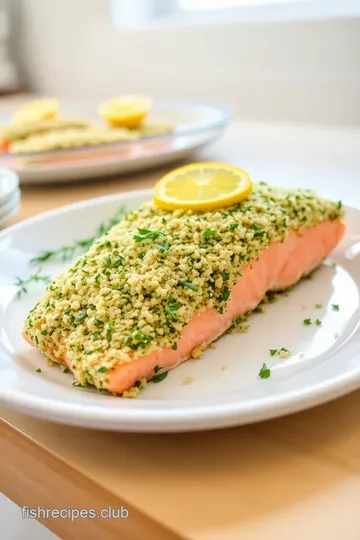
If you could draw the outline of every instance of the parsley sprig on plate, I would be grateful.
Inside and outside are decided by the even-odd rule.
[[[38,283],[40,282],[46,284],[50,283],[51,277],[47,275],[41,275],[42,269],[38,269],[35,273],[31,274],[28,278],[25,279],[18,277],[15,278],[15,286],[18,288],[17,295],[18,298],[22,297],[22,295],[28,293],[28,286],[33,283]]]
[[[103,235],[124,218],[126,214],[126,209],[122,206],[108,222],[102,223],[98,227],[94,236],[83,239],[76,240],[73,244],[62,246],[54,250],[44,250],[37,256],[30,260],[31,264],[39,264],[55,259],[59,258],[63,261],[70,261],[77,253],[86,251],[91,247],[95,240]]]
[[[41,264],[60,257],[64,262],[72,259],[77,252],[83,252],[88,250],[96,239],[107,233],[111,228],[122,220],[126,214],[126,209],[122,206],[111,219],[107,222],[99,225],[94,236],[79,240],[76,240],[73,244],[61,247],[55,250],[43,250],[38,256],[31,259],[30,264]],[[15,277],[15,284],[18,289],[17,294],[19,298],[28,293],[28,286],[34,283],[41,282],[47,284],[51,282],[51,276],[41,275],[41,269],[39,269],[27,278]],[[114,263],[116,267],[121,264],[120,258]]]

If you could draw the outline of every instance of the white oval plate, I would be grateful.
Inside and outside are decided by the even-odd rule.
[[[149,137],[134,141],[88,146],[28,154],[14,154],[0,153],[0,165],[17,171],[22,184],[49,184],[102,178],[107,175],[122,174],[167,164],[182,159],[216,139],[229,122],[229,113],[224,108],[213,104],[197,103],[156,101],[149,117],[149,122],[168,123],[174,126],[174,131],[169,134]],[[70,116],[82,117],[99,122],[94,113],[96,106],[64,103],[64,112]],[[7,123],[10,118],[2,116],[0,123]]]
[[[328,401],[360,387],[360,310],[360,211],[346,208],[347,234],[331,258],[337,265],[328,260],[311,280],[305,280],[279,301],[266,307],[266,313],[251,315],[249,333],[226,335],[217,342],[217,349],[208,350],[200,360],[189,360],[168,374],[167,379],[158,384],[149,383],[146,389],[134,401],[100,394],[94,390],[73,388],[71,375],[63,374],[58,367],[47,367],[40,353],[28,346],[21,338],[23,320],[42,291],[42,285],[33,286],[23,299],[17,299],[14,275],[27,276],[33,271],[28,261],[42,249],[50,249],[93,234],[98,224],[112,216],[121,204],[130,210],[151,197],[151,190],[146,190],[90,200],[47,213],[16,225],[0,233],[0,403],[31,415],[67,424],[103,429],[150,432],[174,432],[233,426],[267,419],[291,413]],[[292,350],[294,355],[285,360],[270,356],[269,349],[282,347]],[[43,274],[56,274],[67,266],[61,263],[43,265]],[[258,372],[264,361],[272,368],[271,378],[259,379]],[[305,318],[322,320],[322,326],[302,324]],[[183,384],[187,377],[193,377],[193,384]],[[339,312],[332,309],[332,304],[339,304]],[[314,304],[322,304],[321,309],[316,309]]]

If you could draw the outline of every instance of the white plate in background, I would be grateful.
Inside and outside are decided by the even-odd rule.
[[[8,169],[0,168],[0,208],[8,202],[12,198],[14,194],[17,190],[19,185],[19,179],[15,172]]]
[[[311,280],[305,280],[278,302],[267,306],[265,314],[251,315],[249,333],[226,335],[217,342],[217,349],[207,350],[201,360],[189,360],[170,372],[166,380],[158,384],[150,384],[134,401],[100,394],[94,390],[73,388],[71,375],[62,373],[58,367],[47,367],[40,353],[28,346],[21,337],[23,321],[42,291],[41,285],[32,288],[23,299],[16,299],[15,275],[26,277],[33,271],[28,261],[42,249],[50,249],[93,234],[98,224],[108,219],[122,205],[132,210],[151,197],[151,191],[145,190],[85,201],[32,218],[0,233],[0,403],[28,414],[66,424],[121,431],[156,432],[190,431],[239,425],[267,419],[302,410],[338,397],[360,387],[360,211],[346,207],[347,233],[331,258],[337,266],[329,262],[323,265]],[[287,360],[269,356],[269,349],[281,347],[292,350],[294,354]],[[43,265],[43,273],[55,275],[67,266],[61,263]],[[271,377],[263,380],[257,376],[263,361],[272,368]],[[321,326],[303,324],[304,318],[321,319]],[[193,377],[193,384],[183,385],[185,377]],[[340,311],[334,311],[331,304],[340,304]],[[322,309],[316,309],[314,304],[322,304]],[[35,372],[40,366],[42,373]]]
[[[16,189],[15,191],[7,201],[5,204],[0,204],[0,220],[5,218],[14,212],[14,210],[19,208],[20,204],[21,194],[20,189]]]
[[[184,158],[216,139],[229,122],[229,113],[224,108],[212,104],[156,101],[148,119],[149,122],[168,123],[174,125],[174,131],[169,134],[144,138],[139,140],[73,148],[37,153],[17,154],[0,153],[0,165],[14,170],[18,173],[22,184],[47,184],[67,182],[77,180],[86,180],[112,175],[133,172],[170,163]],[[81,104],[68,104],[61,107],[62,114],[95,120],[96,106],[90,108]],[[11,117],[2,115],[0,122],[5,124]]]

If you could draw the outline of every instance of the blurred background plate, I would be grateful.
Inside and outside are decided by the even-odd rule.
[[[20,199],[20,189],[17,189],[11,197],[6,203],[7,204],[0,204],[0,219],[2,219],[13,213],[14,209],[16,209],[19,207]]]
[[[16,194],[13,197],[10,202],[5,205],[4,207],[0,207],[0,230],[4,228],[9,225],[10,220],[17,214],[20,208],[20,190],[17,190]]]
[[[86,180],[116,174],[127,173],[170,163],[184,158],[217,138],[229,122],[229,113],[222,107],[212,104],[181,102],[162,102],[156,102],[148,118],[148,122],[173,124],[174,129],[171,133],[143,138],[139,140],[27,154],[0,154],[0,165],[15,170],[18,174],[22,184],[60,183],[77,180]],[[61,104],[65,114],[80,116],[84,115],[91,120],[97,107],[85,109],[83,104]],[[0,125],[9,122],[11,110],[8,115],[3,115],[0,119]]]
[[[17,190],[19,185],[19,181],[18,177],[15,172],[5,169],[0,168],[0,210],[3,205],[8,204],[8,201],[12,199]]]

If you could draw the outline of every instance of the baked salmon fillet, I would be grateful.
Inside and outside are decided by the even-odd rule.
[[[345,229],[341,204],[321,198],[309,190],[286,190],[255,183],[252,194],[240,203],[230,207],[204,212],[185,210],[162,211],[152,203],[147,203],[131,213],[95,242],[86,254],[78,258],[74,265],[55,279],[29,314],[25,322],[23,337],[50,359],[64,364],[73,374],[76,385],[90,385],[129,397],[155,375],[173,368],[185,360],[203,350],[230,327],[234,319],[256,308],[268,291],[287,289],[320,265],[340,241]]]

